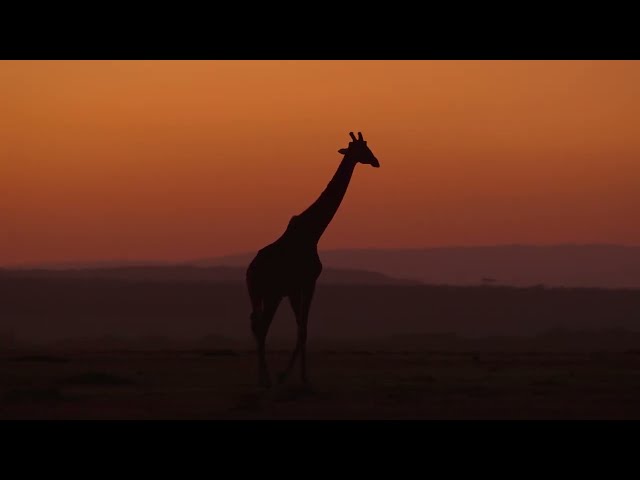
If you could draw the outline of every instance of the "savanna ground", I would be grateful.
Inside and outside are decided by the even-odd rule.
[[[0,357],[0,419],[640,419],[640,352],[636,350],[613,352],[500,352],[341,350],[326,349],[309,352],[311,387],[301,386],[296,372],[286,383],[266,391],[256,386],[255,353],[247,350],[137,351],[74,352],[69,351],[5,352]],[[269,357],[272,377],[285,365],[289,351],[274,351]]]

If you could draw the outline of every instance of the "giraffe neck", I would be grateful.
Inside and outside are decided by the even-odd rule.
[[[351,159],[349,155],[345,155],[328,185],[315,202],[303,212],[296,217],[296,223],[307,233],[306,237],[317,243],[337,211],[344,197],[348,187],[357,162]]]

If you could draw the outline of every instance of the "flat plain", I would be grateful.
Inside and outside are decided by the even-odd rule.
[[[255,353],[249,350],[102,351],[74,352],[57,350],[49,352],[4,352],[0,358],[0,419],[16,419],[167,420],[269,419],[640,419],[640,351],[559,352],[471,351],[412,350],[406,351],[320,349],[309,353],[310,386],[302,385],[295,373],[283,384],[264,391],[255,384]],[[286,363],[288,351],[283,350],[270,353],[272,376]]]

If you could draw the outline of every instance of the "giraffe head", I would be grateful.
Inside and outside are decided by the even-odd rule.
[[[349,132],[353,141],[349,143],[348,148],[339,149],[339,153],[349,156],[358,163],[367,164],[376,168],[380,168],[380,163],[371,151],[364,140],[361,132],[358,132],[358,139],[354,136],[353,132]]]

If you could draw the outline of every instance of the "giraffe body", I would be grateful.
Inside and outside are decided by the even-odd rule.
[[[289,239],[287,230],[282,237],[259,251],[249,266],[247,273],[247,279],[256,295],[272,294],[287,297],[297,290],[302,283],[312,280],[316,281],[322,271],[322,266],[317,249],[317,245],[313,244],[298,243]]]
[[[379,167],[378,161],[369,149],[359,133],[359,140],[351,133],[352,141],[347,149],[339,150],[344,156],[336,172],[326,188],[315,202],[301,214],[292,217],[285,232],[274,242],[259,250],[247,269],[246,280],[252,307],[251,320],[251,328],[257,344],[259,379],[260,385],[267,386],[271,384],[268,372],[265,351],[266,338],[270,325],[282,299],[287,297],[295,314],[298,332],[296,345],[286,369],[279,377],[282,382],[290,372],[299,354],[301,359],[301,379],[306,383],[306,346],[308,318],[317,280],[322,272],[322,266],[317,249],[318,242],[337,211],[346,192],[356,165],[362,163]]]

